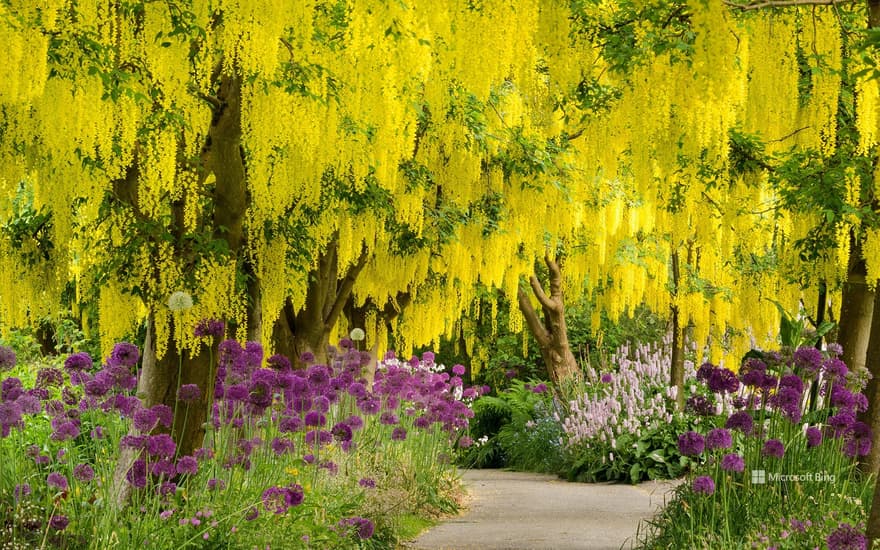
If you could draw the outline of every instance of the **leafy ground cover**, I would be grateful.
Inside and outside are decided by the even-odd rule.
[[[5,548],[254,548],[388,548],[426,524],[425,517],[457,509],[458,483],[452,459],[458,435],[473,414],[468,404],[481,390],[462,386],[460,365],[448,372],[427,353],[419,360],[399,361],[390,353],[380,362],[372,384],[364,368],[371,358],[346,339],[334,350],[327,365],[312,364],[306,369],[294,370],[285,356],[264,357],[260,344],[223,341],[216,350],[216,380],[212,418],[207,422],[204,445],[191,456],[181,456],[167,432],[175,418],[186,423],[186,404],[205,397],[197,386],[181,386],[177,401],[183,416],[163,405],[145,408],[136,394],[139,351],[133,344],[119,343],[103,364],[96,364],[88,354],[78,352],[63,359],[17,365],[12,349],[0,347],[0,375],[2,382],[0,457],[0,544]],[[124,506],[120,494],[132,493]]]

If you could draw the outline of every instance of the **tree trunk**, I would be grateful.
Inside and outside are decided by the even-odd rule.
[[[851,255],[851,263],[847,279],[843,286],[840,317],[837,341],[843,348],[843,354],[842,359],[851,370],[855,370],[865,368],[866,357],[874,305],[874,292],[868,286],[866,282],[866,266],[860,248],[856,242]]]
[[[875,441],[868,456],[864,457],[861,466],[863,472],[867,475],[877,475],[880,470],[880,446],[876,440],[876,434],[880,434],[880,319],[875,315],[871,324],[870,336],[867,351],[866,366],[871,373],[873,377],[869,382],[865,392],[868,399],[869,405],[867,412],[860,416],[869,424],[875,437]],[[872,547],[873,541],[880,539],[880,490],[875,489],[870,514],[867,526],[868,548]],[[880,292],[875,292],[874,311],[880,311]]]
[[[676,388],[676,408],[680,411],[684,410],[685,401],[684,378],[684,332],[681,324],[679,308],[675,300],[678,294],[680,279],[679,255],[677,249],[671,253],[673,284],[672,301],[670,308],[672,331],[672,348],[670,382],[670,386]]]
[[[335,235],[325,250],[319,255],[317,266],[309,272],[309,283],[303,308],[299,312],[294,311],[292,302],[288,299],[273,327],[273,344],[275,352],[287,355],[293,363],[302,365],[299,358],[306,351],[312,352],[317,362],[326,362],[330,333],[339,319],[350,296],[356,279],[366,264],[368,257],[367,249],[363,250],[357,262],[348,268],[347,272],[340,278],[338,270],[337,245],[338,235]]]
[[[559,263],[545,256],[545,262],[550,272],[550,295],[548,296],[535,276],[530,277],[530,285],[542,308],[544,315],[543,324],[539,319],[530,299],[522,287],[518,288],[518,303],[530,330],[538,343],[541,354],[551,380],[558,386],[577,379],[580,373],[580,368],[570,348],[567,333],[562,286],[562,275]]]

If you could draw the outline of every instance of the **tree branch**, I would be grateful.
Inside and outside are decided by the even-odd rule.
[[[550,344],[550,337],[548,332],[539,319],[535,310],[529,298],[523,288],[519,286],[517,294],[519,306],[529,328],[540,346],[545,346]]]
[[[333,326],[341,313],[351,293],[354,284],[359,274],[365,266],[369,256],[367,248],[364,246],[356,264],[350,267],[337,290],[334,302],[327,315],[324,320],[325,326],[329,328]]]
[[[836,6],[842,4],[852,3],[856,0],[764,0],[755,2],[739,3],[728,0],[722,0],[725,5],[744,11],[748,11],[767,8],[782,7],[811,6],[823,6],[821,5]]]
[[[548,308],[552,308],[553,304],[552,300],[548,298],[544,290],[541,285],[540,281],[533,274],[529,279],[530,285],[535,295],[543,307]]]
[[[558,260],[551,260],[546,254],[544,260],[549,270],[550,278],[551,298],[555,299],[553,303],[561,303],[562,295],[562,276]]]

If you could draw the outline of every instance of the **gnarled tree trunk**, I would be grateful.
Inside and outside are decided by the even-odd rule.
[[[299,362],[300,355],[306,351],[311,351],[318,362],[326,362],[330,334],[351,294],[355,281],[368,260],[368,254],[365,248],[357,261],[340,277],[338,262],[338,233],[320,255],[316,267],[310,271],[305,304],[300,311],[295,311],[291,300],[287,299],[281,312],[273,327],[273,343],[275,352],[287,355],[294,363]]]
[[[569,345],[565,316],[561,269],[557,261],[545,256],[544,260],[549,270],[550,295],[547,295],[537,277],[531,276],[529,281],[533,293],[540,303],[544,314],[543,323],[539,318],[525,290],[521,286],[518,291],[518,302],[527,324],[539,346],[541,354],[551,380],[558,385],[574,380],[580,376],[580,369]]]
[[[680,282],[680,268],[678,251],[674,250],[671,255],[673,284],[672,298],[670,309],[670,319],[672,327],[672,348],[670,382],[670,386],[676,388],[676,406],[679,411],[684,409],[685,402],[684,379],[684,333],[681,321],[679,308],[675,299],[678,294]]]

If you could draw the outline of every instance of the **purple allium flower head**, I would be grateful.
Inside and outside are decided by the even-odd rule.
[[[309,383],[313,388],[322,389],[329,385],[330,377],[327,367],[320,365],[312,365],[308,370],[308,379]]]
[[[340,422],[335,424],[331,430],[332,435],[336,440],[341,442],[346,441],[350,441],[353,436],[352,428],[346,422]]]
[[[178,389],[177,399],[185,403],[190,403],[198,400],[202,394],[201,390],[197,384],[184,384]]]
[[[813,376],[820,370],[823,359],[821,352],[814,347],[810,346],[804,346],[795,351],[792,358],[795,366],[807,375]]]
[[[701,395],[693,395],[686,400],[685,407],[686,410],[701,416],[710,416],[714,415],[715,409],[715,404],[711,399]]]
[[[808,427],[805,432],[806,437],[807,441],[807,446],[811,448],[816,447],[820,445],[822,441],[822,433],[820,429],[815,427]]]
[[[865,456],[870,453],[872,442],[872,432],[869,425],[860,421],[856,421],[845,435],[845,441],[843,451],[846,456],[853,457]]]
[[[347,390],[350,395],[358,399],[366,397],[367,391],[364,385],[360,382],[354,382],[348,386],[348,390]]]
[[[161,458],[150,463],[150,472],[157,477],[163,477],[167,479],[175,476],[177,472],[174,463],[168,458]]]
[[[141,435],[124,435],[120,440],[120,447],[124,448],[139,449],[143,449],[146,444],[147,438],[149,436]]]
[[[387,411],[381,414],[380,419],[380,423],[386,425],[395,425],[399,423],[399,419],[397,415],[391,412]]]
[[[254,406],[261,409],[264,409],[272,404],[273,394],[271,385],[261,380],[255,380],[248,385],[248,401]]]
[[[721,393],[734,393],[739,389],[740,383],[736,376],[736,374],[725,368],[716,368],[711,373],[707,381],[707,385],[711,391]]]
[[[695,493],[708,495],[712,495],[715,491],[715,485],[714,481],[711,477],[707,476],[698,476],[693,480],[692,488]]]
[[[837,529],[828,535],[826,541],[828,550],[867,550],[867,539],[862,531],[846,523],[840,523]]]
[[[141,458],[135,460],[131,467],[127,473],[126,476],[127,481],[135,488],[142,488],[146,487],[147,481],[147,465],[145,460]]]
[[[79,436],[80,432],[78,422],[70,421],[58,423],[53,432],[51,438],[54,440],[59,441],[72,440]]]
[[[321,413],[325,413],[329,411],[330,405],[330,400],[326,396],[322,395],[313,399],[313,404],[312,402],[313,409]]]
[[[148,433],[154,429],[158,421],[158,416],[155,410],[151,409],[140,409],[135,412],[133,416],[133,423],[135,428],[142,433]]]
[[[5,346],[0,346],[0,372],[8,371],[15,367],[16,363],[16,354],[12,348]]]
[[[275,454],[280,456],[286,453],[292,452],[294,448],[294,443],[288,439],[276,437],[271,441],[270,446]]]
[[[16,502],[28,496],[32,493],[32,489],[29,483],[25,483],[15,485],[13,492],[13,496]]]
[[[687,456],[698,456],[703,452],[705,445],[705,440],[701,434],[693,431],[688,431],[678,437],[678,449],[681,454]]]
[[[364,399],[358,400],[358,407],[364,414],[371,415],[377,414],[381,409],[381,402],[377,399],[368,398]]]
[[[30,393],[25,393],[16,399],[16,404],[21,410],[22,414],[29,414],[31,415],[40,413],[42,410],[42,406],[40,402],[40,399]]]
[[[24,393],[20,379],[16,377],[11,377],[3,380],[0,384],[0,400],[7,402],[15,401],[20,396]]]
[[[844,409],[837,414],[830,417],[825,421],[831,430],[832,437],[839,437],[847,432],[852,427],[856,420],[852,410]]]
[[[544,383],[540,383],[538,384],[532,388],[532,392],[535,393],[543,393],[547,391],[547,385]]]
[[[608,373],[605,373],[601,375],[600,380],[601,383],[610,383],[614,380],[612,374]]]
[[[252,521],[258,518],[259,516],[259,510],[255,507],[251,507],[246,513],[244,517],[246,521]]]
[[[63,372],[56,368],[46,367],[48,368],[42,368],[38,371],[35,384],[39,388],[48,388],[61,386],[64,382]]]
[[[863,412],[867,411],[868,407],[868,401],[866,397],[863,393],[859,392],[852,393],[853,402],[852,406],[856,411]]]
[[[49,522],[49,526],[53,529],[60,531],[63,531],[69,525],[69,520],[66,516],[62,515],[55,514],[51,516]]]
[[[94,479],[95,475],[93,468],[88,464],[82,463],[75,466],[73,472],[74,478],[83,483],[89,483]]]
[[[223,321],[215,319],[201,319],[196,325],[194,332],[194,336],[199,337],[223,337],[225,330],[225,325]]]
[[[362,478],[359,480],[359,484],[361,487],[368,488],[374,488],[376,487],[376,483],[374,479],[370,478]]]
[[[316,427],[317,426],[323,426],[326,422],[326,416],[317,411],[312,410],[308,412],[305,416],[304,420],[306,426]]]
[[[749,413],[745,411],[739,411],[730,415],[725,424],[726,429],[731,429],[738,430],[746,434],[751,433],[754,425],[754,421]]]
[[[163,404],[157,404],[150,408],[156,413],[158,421],[167,428],[171,428],[173,423],[173,417],[174,413],[172,408],[167,405]]]
[[[346,424],[351,427],[352,430],[356,430],[360,429],[364,426],[364,422],[361,417],[356,415],[352,415],[345,420]]]
[[[177,474],[184,475],[184,474],[193,475],[197,474],[198,470],[198,462],[196,458],[192,456],[187,455],[179,458],[177,462],[176,469]]]
[[[226,482],[222,479],[214,478],[208,479],[207,486],[208,490],[223,490],[226,486]]]
[[[462,364],[457,364],[453,366],[452,370],[453,374],[460,376],[461,376],[465,374],[465,368]]]
[[[258,368],[262,363],[264,351],[262,346],[259,342],[253,341],[246,342],[244,350],[248,360],[249,365],[253,368]]]
[[[732,445],[732,437],[729,431],[723,428],[717,428],[709,431],[705,439],[706,448],[710,450],[713,449],[729,449]]]
[[[517,377],[518,373],[519,372],[515,369],[508,369],[510,370],[506,371],[505,376],[508,379],[512,379]]]
[[[735,472],[744,472],[745,463],[743,457],[737,454],[732,453],[724,456],[721,461],[721,468],[726,471]]]
[[[86,395],[93,397],[102,397],[110,390],[112,383],[112,379],[103,371],[101,371],[92,379],[85,382],[84,387]]]
[[[136,365],[140,357],[140,353],[138,348],[136,345],[126,342],[120,342],[114,345],[110,358],[110,364],[119,365],[127,367],[132,367]]]
[[[785,450],[783,443],[777,439],[768,439],[764,444],[762,450],[762,455],[770,457],[779,458],[783,458]]]
[[[67,478],[63,475],[57,472],[53,472],[47,475],[47,486],[55,488],[65,491],[67,490],[69,486]]]
[[[315,354],[310,351],[306,351],[301,353],[299,358],[301,363],[310,364],[315,361]]]
[[[17,424],[21,421],[22,411],[20,405],[16,402],[2,402],[0,405],[0,423],[4,426],[12,426]]]
[[[468,448],[472,446],[473,444],[473,440],[471,437],[467,436],[462,436],[459,440],[459,447],[462,448]]]
[[[269,357],[267,361],[268,366],[273,369],[279,371],[287,371],[291,370],[292,366],[290,360],[285,356],[280,354],[276,354]]]
[[[169,434],[158,434],[147,437],[145,447],[146,452],[152,456],[165,457],[172,457],[174,454],[177,446]]]
[[[282,514],[286,512],[290,506],[287,501],[287,491],[283,488],[277,486],[273,486],[266,489],[262,494],[262,501],[265,509],[276,514]]]
[[[853,394],[845,386],[838,384],[832,385],[830,400],[832,406],[843,408],[851,408],[855,405]]]
[[[784,416],[794,422],[798,422],[802,415],[801,406],[802,394],[793,387],[782,387],[771,397],[770,401],[778,410],[782,412]]]
[[[303,425],[303,421],[298,417],[282,417],[279,423],[279,431],[282,433],[291,433],[299,431]]]
[[[838,358],[829,358],[822,364],[822,368],[829,379],[836,382],[844,382],[848,371],[846,364]]]
[[[839,356],[843,354],[843,348],[839,343],[835,342],[830,342],[827,346],[826,350],[830,356]]]
[[[407,430],[402,427],[397,427],[392,430],[391,439],[394,441],[402,441],[406,439],[407,435]]]
[[[91,357],[86,352],[80,352],[69,355],[65,360],[64,368],[69,371],[82,371],[91,370],[93,367],[93,362]]]
[[[696,379],[704,382],[708,381],[711,375],[715,370],[715,366],[710,363],[706,362],[699,367],[696,372]]]

